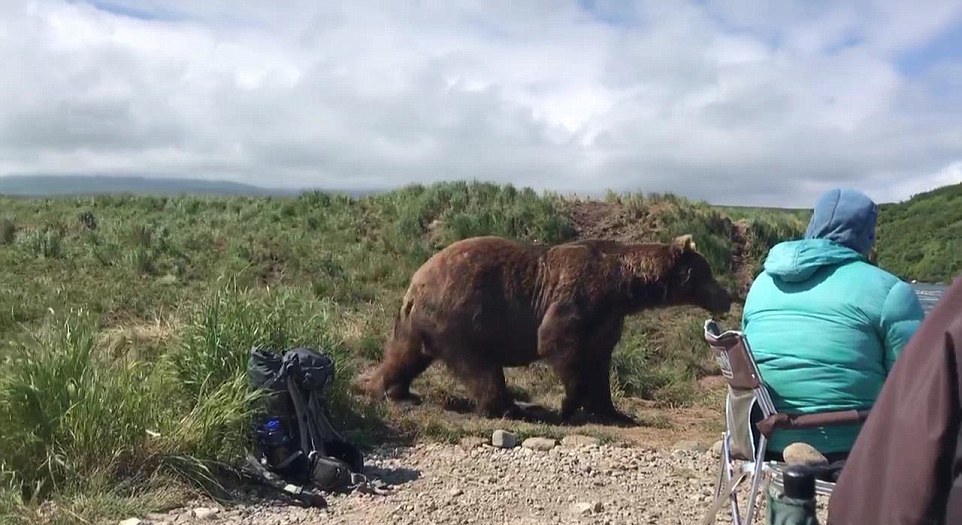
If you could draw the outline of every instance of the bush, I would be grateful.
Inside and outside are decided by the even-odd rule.
[[[200,403],[221,395],[232,405],[242,397],[238,389],[246,389],[246,369],[250,351],[256,345],[278,350],[300,346],[307,346],[330,354],[336,363],[335,383],[328,392],[332,412],[340,424],[350,427],[367,415],[352,404],[347,393],[348,378],[355,374],[354,355],[335,338],[334,304],[329,301],[312,299],[310,292],[245,290],[239,288],[234,281],[229,281],[205,300],[184,329],[179,346],[172,350],[165,360],[172,370],[181,399],[196,409],[204,410]],[[234,427],[229,433],[240,436],[245,433],[242,427]]]
[[[21,236],[18,240],[24,247],[27,252],[34,257],[48,259],[58,259],[64,257],[63,237],[63,233],[56,229],[45,227],[40,229],[31,231],[27,235]]]
[[[0,245],[10,245],[14,243],[16,239],[16,235],[17,231],[16,224],[12,219],[2,218],[0,221]]]
[[[0,383],[0,415],[5,427],[0,436],[0,457],[5,458],[7,468],[30,497],[45,497],[53,490],[70,492],[101,476],[111,476],[134,469],[143,464],[147,437],[146,430],[155,427],[158,404],[149,386],[150,368],[133,362],[107,359],[96,345],[96,324],[83,310],[69,313],[56,325],[45,326],[35,339],[19,345],[5,364],[5,372]]]

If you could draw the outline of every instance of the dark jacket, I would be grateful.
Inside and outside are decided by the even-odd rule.
[[[962,481],[957,480],[962,464],[959,454],[960,431],[962,427],[962,278],[958,278],[921,325],[896,362],[852,450],[829,502],[827,525],[923,525],[962,524]]]

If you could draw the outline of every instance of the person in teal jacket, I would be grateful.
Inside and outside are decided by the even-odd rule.
[[[924,313],[917,296],[909,284],[869,262],[868,255],[873,247],[878,208],[872,200],[860,192],[846,189],[837,189],[825,193],[817,202],[803,239],[779,243],[771,249],[764,263],[764,270],[752,284],[744,306],[742,328],[755,356],[761,374],[770,389],[777,410],[803,413],[852,409],[870,409],[896,359],[923,319]],[[853,445],[861,425],[775,432],[769,446],[770,451],[779,454],[789,444],[796,442],[806,443],[831,459],[845,456]]]

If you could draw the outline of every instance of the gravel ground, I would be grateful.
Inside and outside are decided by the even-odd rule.
[[[494,447],[477,438],[464,440],[461,445],[422,444],[412,448],[384,450],[367,458],[368,475],[390,484],[391,492],[385,495],[360,494],[328,495],[328,509],[305,508],[274,501],[217,508],[199,502],[197,506],[127,522],[131,524],[158,524],[285,525],[298,523],[427,525],[464,523],[525,525],[546,524],[699,524],[711,500],[718,459],[698,444],[684,443],[662,450],[597,444],[592,438],[570,437],[556,444],[527,442],[508,449]],[[717,523],[730,523],[724,511],[719,513]],[[824,505],[820,505],[820,522],[825,523]]]

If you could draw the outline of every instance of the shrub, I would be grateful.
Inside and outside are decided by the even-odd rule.
[[[24,247],[29,254],[37,258],[52,259],[58,259],[64,257],[63,235],[59,230],[47,227],[32,231],[26,235],[20,237],[18,240]]]
[[[331,392],[332,412],[343,417],[343,421],[352,421],[356,410],[348,401],[346,381],[354,372],[352,355],[334,336],[334,305],[331,301],[315,300],[307,292],[247,290],[238,288],[235,281],[229,280],[204,301],[188,322],[179,345],[167,357],[179,390],[183,390],[183,398],[192,403],[206,399],[225,387],[229,390],[220,394],[229,397],[234,388],[247,387],[243,382],[250,350],[257,345],[277,350],[304,345],[329,353],[336,362],[336,380]],[[234,428],[234,434],[243,434],[243,428]]]
[[[17,230],[16,224],[12,219],[6,218],[2,218],[0,221],[0,245],[10,245],[15,242]]]
[[[92,479],[127,472],[143,463],[148,429],[153,427],[157,405],[148,386],[150,369],[141,364],[107,359],[96,347],[96,322],[82,310],[70,313],[57,324],[45,326],[35,339],[19,345],[5,364],[5,372],[0,383],[0,420],[4,421],[4,432],[0,433],[0,454],[7,462],[6,467],[30,497],[42,497],[54,490],[67,492],[81,488]]]

